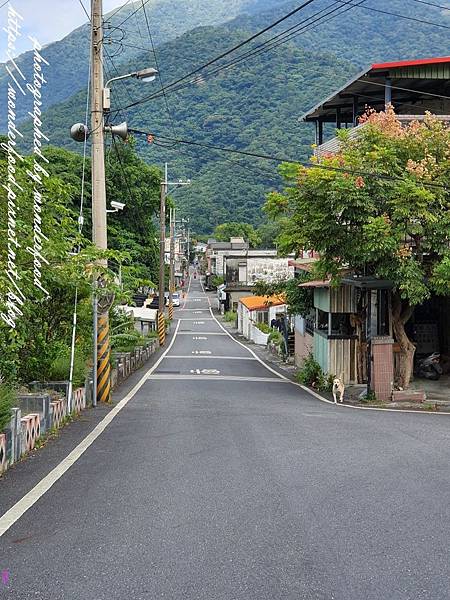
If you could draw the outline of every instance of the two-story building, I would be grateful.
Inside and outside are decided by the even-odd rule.
[[[333,288],[328,281],[311,281],[300,285],[314,291],[313,313],[306,319],[296,318],[296,356],[299,363],[310,350],[326,372],[343,376],[346,383],[370,381],[379,376],[375,371],[372,343],[392,338],[391,305],[390,298],[391,282],[369,277],[357,277],[350,272],[343,274],[341,287]],[[315,153],[318,158],[338,151],[340,142],[333,134],[336,128],[351,128],[350,137],[356,137],[366,124],[359,124],[358,118],[368,109],[382,110],[392,104],[400,121],[406,123],[416,120],[423,120],[428,111],[443,121],[450,122],[450,57],[373,64],[357,75],[341,88],[320,102],[299,119],[315,124]],[[433,351],[450,354],[450,299],[432,296],[424,305],[417,307],[408,325],[410,339],[415,342],[417,355]],[[396,344],[392,344],[394,359],[395,364]],[[383,388],[387,400],[389,385]]]
[[[289,263],[291,257],[277,257],[277,249],[258,250],[254,249],[230,254],[225,257],[225,285],[224,292],[226,297],[224,310],[232,310],[236,311],[238,304],[240,298],[247,296],[252,293],[252,289],[257,281],[263,281],[267,283],[276,282],[282,279],[292,278],[294,275],[294,269]]]

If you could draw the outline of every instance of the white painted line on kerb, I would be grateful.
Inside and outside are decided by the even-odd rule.
[[[146,382],[151,375],[157,368],[171,348],[177,335],[179,325],[178,321],[174,335],[168,347],[157,361],[145,374],[133,388],[71,452],[31,490],[5,513],[0,518],[0,537],[2,537],[15,522],[21,518],[23,514],[27,511],[53,486],[84,453],[102,433],[113,420],[135,395]]]

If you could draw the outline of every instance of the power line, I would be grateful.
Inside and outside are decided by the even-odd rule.
[[[313,29],[319,25],[327,22],[341,15],[355,7],[363,3],[368,0],[360,0],[358,4],[351,4],[351,0],[344,1],[345,4],[351,5],[337,14],[334,13],[343,7],[336,1],[332,4],[327,6],[310,17],[268,40],[232,61],[213,70],[205,73],[204,77],[212,76],[222,71],[233,67],[251,57],[263,54],[280,46],[294,38]],[[304,24],[313,17],[337,5],[338,6],[310,23]],[[198,82],[198,77],[182,86],[180,86],[171,91],[177,91],[186,87],[192,83]],[[324,18],[332,14],[330,18],[326,19]],[[283,35],[290,31],[289,35]],[[278,42],[273,42],[278,38]]]
[[[2,8],[9,3],[9,0],[7,0],[0,5],[0,9]]]
[[[175,127],[172,113],[169,106],[162,77],[154,44],[153,39],[150,28],[146,7],[143,0],[141,0],[142,5],[149,37],[151,44],[155,62],[156,68],[158,72],[158,78],[160,83],[161,89],[163,95],[166,108],[171,124],[172,132],[175,136]]]
[[[285,157],[275,156],[255,153],[247,151],[197,142],[190,140],[176,139],[136,129],[129,129],[129,132],[142,135],[152,135],[161,139],[176,142],[180,144],[188,145],[207,148],[223,152],[231,153],[280,163],[284,162],[299,165],[308,168],[319,168],[321,169],[347,173],[357,175],[364,175],[381,179],[399,181],[404,181],[403,177],[398,177],[381,173],[370,172],[366,171],[327,166],[327,165],[307,163]],[[450,189],[443,185],[430,182],[421,182],[424,186],[448,190]]]
[[[81,6],[89,21],[90,23],[91,19],[91,18],[84,5],[82,1],[83,0],[79,0],[79,2]]]
[[[446,99],[450,100],[450,96],[417,90],[412,89],[399,86],[389,85],[390,88],[417,94],[424,95],[441,99]],[[357,80],[363,82],[364,84],[368,84],[383,87],[388,87],[388,85],[384,83],[380,82],[375,82],[364,79]]]
[[[282,17],[273,23],[244,40],[238,44],[210,60],[206,63],[199,67],[165,87],[165,91],[166,91],[199,72],[237,50],[265,33],[277,25],[295,14],[316,0],[307,0],[303,4],[299,6],[286,15]],[[148,98],[143,99],[132,104],[126,108],[129,108],[153,98],[153,95]]]
[[[142,6],[139,6],[136,10],[131,13],[118,25],[117,24],[117,28],[119,28],[134,15],[141,10]],[[151,0],[144,0],[143,4],[145,5]]]
[[[445,25],[440,23],[437,23],[414,17],[407,16],[403,14],[399,14],[367,6],[361,6],[361,8],[375,12],[388,15],[393,16],[411,21],[434,26],[446,29],[450,29],[450,26]],[[339,0],[337,1],[343,2],[343,0]]]
[[[439,8],[443,10],[449,10],[450,12],[450,7],[447,7],[433,3],[428,1],[422,0],[412,0],[414,1],[417,3],[418,3],[434,7]]]
[[[127,0],[125,3],[115,10],[112,14],[108,15],[108,19],[111,19],[124,8],[133,0]]]

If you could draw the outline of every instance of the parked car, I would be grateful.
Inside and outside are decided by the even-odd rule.
[[[172,302],[174,307],[179,307],[180,305],[180,294],[177,292],[173,292],[172,295]],[[170,305],[169,304],[169,295],[167,292],[165,296],[166,306]]]
[[[148,308],[155,309],[159,309],[159,298],[158,296],[154,296],[151,300],[147,300],[145,306]]]

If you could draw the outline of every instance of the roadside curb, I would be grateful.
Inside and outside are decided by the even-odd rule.
[[[267,358],[259,355],[253,348],[254,344],[248,344],[244,337],[242,340],[237,337],[235,328],[233,326],[233,331],[223,322],[222,315],[218,314],[216,309],[211,308],[211,311],[214,315],[217,321],[237,343],[241,344],[252,352],[265,364],[270,368],[292,384],[298,387],[321,402],[334,406],[340,409],[350,409],[367,411],[390,412],[401,414],[429,415],[438,416],[450,416],[450,412],[440,412],[397,408],[362,406],[358,406],[342,403],[335,404],[334,401],[329,400],[317,392],[295,381],[292,374],[279,367],[277,364],[267,360]]]

